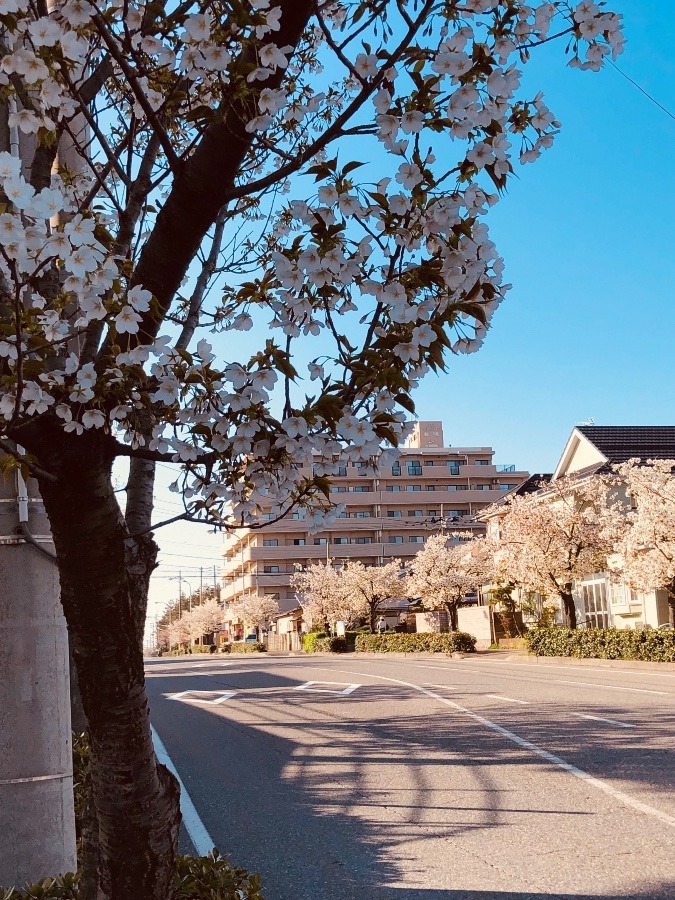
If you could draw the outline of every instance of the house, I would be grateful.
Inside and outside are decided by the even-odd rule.
[[[574,428],[566,444],[557,466],[552,474],[533,475],[510,494],[540,493],[542,498],[546,498],[547,486],[562,478],[575,477],[582,479],[587,476],[609,472],[613,466],[634,458],[642,460],[675,458],[675,426],[611,426],[579,425]],[[588,627],[603,628],[628,628],[659,627],[669,622],[668,601],[666,591],[636,592],[608,572],[598,572],[575,583],[573,592],[578,622]],[[500,515],[504,508],[504,501],[493,506],[483,517],[488,524],[488,533],[498,539]]]

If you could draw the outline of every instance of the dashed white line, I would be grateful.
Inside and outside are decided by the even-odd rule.
[[[626,723],[611,719],[585,714],[572,712],[571,715],[580,718],[611,724],[622,728],[629,729],[635,728],[636,726],[632,724]]]
[[[658,820],[675,829],[675,818],[630,796],[562,759],[486,718],[468,709],[421,686],[398,679],[377,675],[368,675],[370,677],[402,685],[426,695],[463,714],[522,748],[527,750],[581,780],[586,784],[614,798],[622,804]],[[335,670],[347,674],[364,674],[346,670]]]
[[[486,696],[492,699],[495,699],[523,705],[530,705],[530,702],[518,699],[508,697],[500,695],[488,694]]]
[[[654,690],[633,688],[623,686],[581,682],[574,680],[556,680],[556,683],[583,686],[589,686],[612,690],[617,690],[668,696],[668,692]]]

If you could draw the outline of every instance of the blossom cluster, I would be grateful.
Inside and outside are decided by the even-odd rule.
[[[521,66],[538,45],[559,32],[573,47],[572,66],[594,69],[621,49],[620,17],[591,2],[497,3],[492,0],[451,0],[413,5],[328,2],[308,13],[300,34],[294,34],[275,1],[184,3],[168,8],[144,2],[56,0],[47,16],[18,0],[0,0],[0,88],[9,105],[10,152],[0,153],[0,292],[2,303],[0,410],[3,433],[11,437],[30,418],[50,417],[75,439],[106,431],[123,451],[177,462],[187,475],[180,485],[193,513],[231,524],[252,522],[263,510],[284,516],[294,503],[317,504],[340,453],[374,466],[383,444],[398,444],[406,433],[411,393],[427,370],[443,368],[447,354],[473,352],[480,347],[505,292],[504,265],[483,221],[509,181],[515,161],[532,162],[551,144],[559,125],[542,96],[520,97]],[[243,147],[226,201],[183,270],[184,285],[161,301],[137,273],[166,209],[182,188],[181,175],[224,122]],[[248,340],[259,329],[272,336],[258,350]],[[299,462],[318,461],[312,479],[301,473]],[[302,371],[295,358],[310,359]],[[213,172],[226,161],[212,159]]]

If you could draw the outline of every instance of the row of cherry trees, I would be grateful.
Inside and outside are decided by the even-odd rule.
[[[450,614],[453,630],[457,625],[457,607],[465,595],[492,578],[494,547],[484,539],[448,545],[448,535],[438,534],[430,537],[425,546],[406,567],[400,559],[394,559],[381,566],[366,566],[359,561],[348,562],[342,569],[336,569],[330,564],[317,564],[295,574],[292,583],[298,594],[306,618],[315,625],[341,620],[349,623],[365,619],[373,633],[384,602],[391,599],[415,598],[427,609],[446,609]]]
[[[453,631],[457,628],[457,610],[464,597],[481,586],[491,583],[535,593],[560,603],[565,624],[574,629],[577,623],[573,591],[576,581],[605,570],[636,591],[666,590],[669,598],[671,625],[675,608],[675,460],[658,460],[643,464],[633,459],[611,473],[582,478],[561,478],[533,493],[513,496],[492,510],[490,536],[456,544],[443,534],[431,535],[425,546],[406,567],[398,558],[378,568],[352,561],[339,571],[331,565],[315,565],[293,576],[293,583],[310,622],[368,620],[372,631],[383,601],[393,598],[417,599],[426,610],[447,609]]]

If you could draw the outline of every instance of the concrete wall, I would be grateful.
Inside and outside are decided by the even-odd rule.
[[[0,886],[20,886],[50,875],[76,870],[73,802],[67,630],[59,599],[58,573],[54,562],[15,536],[18,522],[16,481],[13,476],[0,484],[0,686]],[[32,532],[38,539],[49,537],[48,523],[39,496],[31,489],[29,523]]]
[[[484,649],[489,647],[493,640],[490,618],[490,607],[486,606],[480,606],[476,607],[463,607],[458,610],[458,626],[459,630],[474,636],[477,640],[477,649]]]

